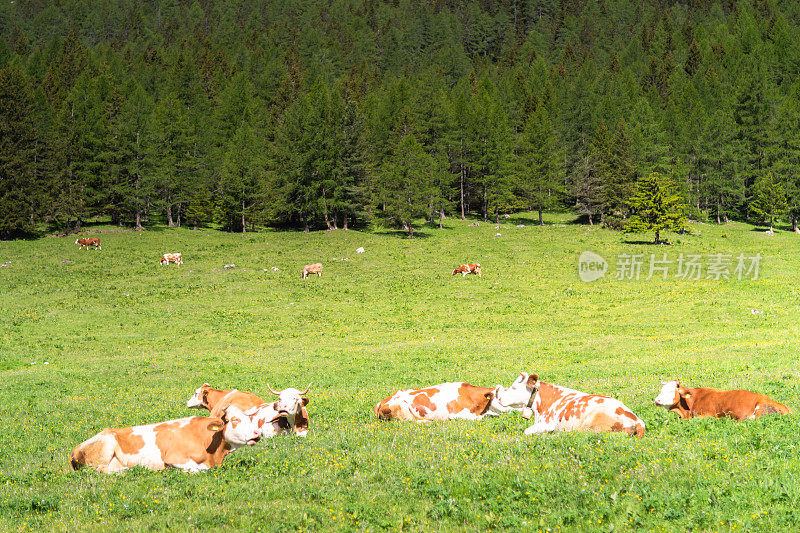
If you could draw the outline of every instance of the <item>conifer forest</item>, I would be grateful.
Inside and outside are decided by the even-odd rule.
[[[389,0],[311,0],[295,1],[135,0],[17,1],[0,3],[0,239],[50,232],[74,232],[98,218],[132,229],[155,224],[196,227],[212,225],[233,232],[249,232],[268,226],[304,230],[383,226],[412,233],[425,223],[433,232],[445,217],[491,219],[521,211],[572,211],[585,222],[623,229],[636,216],[637,184],[655,176],[686,218],[714,223],[739,220],[796,228],[800,202],[800,4],[794,0]]]

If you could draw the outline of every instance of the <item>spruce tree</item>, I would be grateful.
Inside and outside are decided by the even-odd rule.
[[[759,177],[756,181],[753,188],[753,198],[750,204],[750,211],[756,216],[768,222],[772,233],[774,221],[785,213],[787,206],[785,187],[783,181],[771,172],[768,172],[765,176]]]
[[[626,224],[625,230],[629,232],[655,232],[655,244],[661,243],[661,232],[666,231],[680,231],[684,228],[686,220],[685,211],[685,205],[682,198],[676,191],[674,185],[668,182],[657,173],[652,173],[637,182],[635,191],[630,199],[630,204],[633,211]]]
[[[32,87],[18,65],[12,63],[0,70],[0,240],[23,235],[34,231],[36,200],[44,192],[36,179],[35,153],[36,135],[33,125],[33,115],[34,107]]]
[[[519,186],[532,207],[538,211],[539,224],[543,224],[543,210],[556,206],[563,190],[563,180],[562,155],[559,150],[558,139],[548,113],[544,108],[540,107],[527,118],[524,129],[517,142],[517,155],[516,166]]]

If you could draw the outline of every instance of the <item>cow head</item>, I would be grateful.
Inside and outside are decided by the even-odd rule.
[[[196,409],[208,408],[207,397],[208,392],[211,388],[208,383],[204,383],[201,387],[197,388],[193,395],[187,400],[186,404],[188,408],[198,408]]]
[[[661,381],[662,388],[655,400],[656,405],[668,408],[674,407],[680,403],[682,399],[687,400],[691,395],[686,387],[681,387],[679,380],[671,380],[667,381]]]
[[[293,388],[288,388],[281,391],[275,390],[268,385],[268,389],[274,394],[278,396],[278,400],[274,403],[273,408],[277,411],[279,416],[296,416],[300,413],[302,408],[309,403],[309,399],[303,396],[310,390],[310,383],[304,391]]]
[[[522,411],[530,407],[533,398],[538,390],[539,384],[539,379],[538,375],[521,372],[519,376],[509,387],[496,386],[495,393],[496,402],[507,411],[509,409]]]
[[[252,446],[261,438],[261,431],[251,417],[243,413],[240,409],[232,405],[226,408],[222,416],[224,427],[223,438],[234,448],[247,445]]]

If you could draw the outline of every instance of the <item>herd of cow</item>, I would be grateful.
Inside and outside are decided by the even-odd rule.
[[[482,278],[481,264],[463,264],[453,270],[452,275],[460,273],[464,276],[468,274],[476,274]],[[183,265],[182,253],[173,252],[164,254],[159,262],[162,266],[171,263],[178,265]],[[100,238],[80,238],[75,241],[75,244],[79,245],[79,249],[92,247],[101,251]],[[302,272],[302,278],[307,279],[309,275],[316,274],[321,278],[323,265],[319,263],[304,265]],[[358,249],[363,252],[363,248]]]
[[[303,391],[293,388],[278,390],[267,387],[278,399],[269,403],[253,394],[236,390],[218,390],[205,383],[195,391],[186,404],[188,408],[207,409],[209,417],[194,416],[152,424],[118,429],[105,429],[77,446],[71,455],[70,464],[73,471],[86,465],[104,473],[119,472],[138,465],[156,471],[172,466],[190,472],[198,472],[221,464],[228,453],[243,446],[254,445],[261,439],[283,434],[307,435],[309,420],[307,409],[310,385]],[[421,389],[399,390],[374,406],[378,420],[401,420],[423,422],[461,419],[474,421],[515,411],[535,422],[523,432],[527,435],[560,431],[602,431],[621,432],[641,437],[645,431],[645,423],[620,401],[611,397],[587,393],[540,381],[537,375],[522,372],[509,387],[477,387],[464,382],[449,382]],[[763,395],[744,390],[724,391],[707,388],[685,388],[676,380],[664,382],[654,402],[685,419],[704,416],[733,418],[739,420],[758,418],[770,414],[791,414],[791,409]]]
[[[309,423],[307,394],[311,384],[304,390],[289,388],[280,391],[267,387],[278,399],[269,403],[253,394],[236,390],[218,390],[205,383],[195,391],[186,404],[188,408],[208,409],[209,417],[195,416],[146,425],[117,429],[105,429],[77,446],[72,453],[70,463],[72,470],[88,466],[105,473],[119,472],[135,466],[158,470],[173,466],[189,472],[198,472],[221,464],[230,451],[284,433],[306,437]],[[423,422],[461,419],[476,420],[515,411],[534,422],[523,432],[527,435],[559,431],[609,431],[644,436],[645,423],[619,400],[606,396],[585,393],[539,380],[537,374],[522,373],[509,387],[477,387],[464,382],[449,382],[425,388],[400,390],[378,403],[374,410],[378,420],[399,420]],[[664,383],[654,402],[685,419],[699,416],[730,417],[739,420],[758,418],[770,414],[791,414],[791,409],[763,395],[744,390],[724,391],[707,388],[686,388],[673,379]],[[481,264],[464,264],[453,270],[452,275],[482,274]],[[99,238],[80,238],[75,241],[81,247],[101,249]],[[182,264],[182,253],[163,254],[160,264]],[[303,279],[314,273],[321,277],[322,263],[304,265]]]

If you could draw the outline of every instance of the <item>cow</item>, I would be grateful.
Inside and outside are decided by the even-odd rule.
[[[308,398],[300,398],[308,392],[310,385],[302,393],[296,389],[287,389],[283,391],[274,391],[268,386],[272,392],[280,397],[284,394],[284,402],[266,402],[261,398],[253,394],[234,389],[222,390],[212,388],[208,383],[203,383],[187,401],[187,408],[209,409],[211,417],[217,415],[229,405],[234,405],[250,416],[260,429],[262,433],[262,437],[269,438],[282,433],[295,434],[303,437],[307,435],[309,419],[307,411],[305,407],[308,403]],[[297,395],[295,403],[301,403],[299,411],[290,407],[293,390]]]
[[[469,274],[476,274],[482,277],[481,264],[463,264],[457,268],[453,270],[452,275],[457,275],[455,274],[461,273],[463,277]]]
[[[174,263],[178,265],[182,264],[182,253],[165,253],[159,262],[162,266],[170,263]]]
[[[246,445],[254,445],[261,437],[260,431],[250,417],[234,406],[229,406],[220,417],[189,417],[153,424],[114,429],[105,429],[77,446],[72,453],[69,465],[73,471],[88,465],[101,473],[115,473],[137,466],[141,466],[151,470],[162,470],[168,467],[178,468],[187,472],[195,473],[220,465],[231,451]]]
[[[100,239],[98,238],[80,238],[75,241],[75,244],[79,245],[79,250],[84,248],[88,249],[91,246],[98,250],[101,250]]]
[[[308,264],[303,267],[302,275],[302,279],[307,279],[309,274],[316,274],[321,278],[322,267],[322,263],[315,263],[313,264]]]
[[[267,385],[269,391],[279,397],[276,402],[266,402],[247,411],[253,418],[254,422],[262,429],[262,436],[271,437],[282,433],[295,434],[301,437],[307,437],[309,420],[306,408],[310,400],[305,396],[310,389],[311,383],[302,391],[295,388],[288,388],[281,390],[276,390]]]
[[[263,399],[253,394],[234,389],[222,390],[212,388],[209,383],[204,383],[201,387],[197,388],[192,396],[187,400],[186,404],[188,408],[205,409],[210,411],[209,416],[216,417],[229,406],[233,405],[243,411],[246,411],[257,405],[265,403]]]
[[[662,388],[655,400],[655,404],[677,414],[683,419],[688,419],[694,417],[729,417],[737,420],[752,419],[771,414],[778,414],[782,415],[791,414],[792,410],[764,395],[745,390],[733,390],[727,391],[701,387],[697,388],[683,388],[678,380],[661,381]]]
[[[375,405],[374,412],[379,420],[398,420],[424,422],[461,419],[470,420],[480,420],[487,416],[496,416],[510,410],[499,404],[497,394],[502,389],[499,385],[493,388],[475,386],[465,382],[447,382],[420,389],[411,389],[399,390]]]
[[[522,416],[529,419],[532,415],[535,423],[523,431],[525,435],[562,431],[606,431],[621,432],[642,437],[645,430],[645,423],[621,402],[611,397],[585,393],[557,385],[540,381],[538,375],[522,372],[509,388],[498,390],[498,401],[503,408],[523,409]]]

